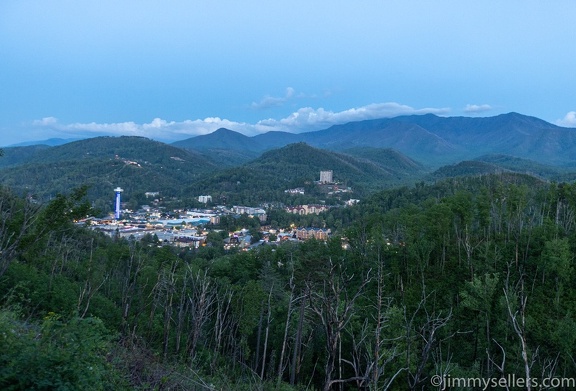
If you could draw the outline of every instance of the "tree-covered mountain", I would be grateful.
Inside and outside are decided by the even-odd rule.
[[[172,143],[172,145],[182,148],[192,150],[210,150],[214,149],[221,150],[230,149],[246,151],[261,151],[263,148],[253,139],[240,133],[224,128],[220,128],[213,132],[208,134],[207,134]]]
[[[407,123],[390,119],[363,121],[333,126],[323,131],[311,132],[306,134],[305,141],[314,146],[322,145],[333,150],[341,150],[353,147],[362,147],[393,148],[417,160],[434,163],[445,161],[448,157],[459,156],[464,153],[459,146],[448,141],[429,131],[419,124]]]
[[[390,148],[357,147],[355,148],[345,149],[342,152],[356,157],[360,159],[364,159],[376,164],[389,171],[392,175],[397,175],[398,180],[402,180],[412,176],[418,176],[427,171],[426,167],[422,164],[395,150]]]
[[[393,149],[368,147],[353,147],[338,152],[316,148],[301,142],[264,152],[259,157],[247,160],[260,152],[236,149],[210,150],[210,143],[204,144],[204,150],[189,150],[139,137],[99,137],[82,140],[55,147],[39,146],[6,148],[4,157],[0,160],[4,166],[0,171],[0,181],[23,194],[30,194],[42,199],[81,185],[89,185],[89,198],[110,201],[111,188],[119,186],[125,189],[124,200],[137,199],[144,203],[143,194],[148,191],[159,191],[166,196],[196,197],[202,194],[212,194],[215,200],[247,204],[265,201],[300,202],[324,199],[326,194],[313,185],[321,170],[332,170],[340,188],[352,187],[354,193],[346,196],[361,197],[372,191],[422,180],[432,181],[458,176],[483,175],[502,172],[519,172],[555,180],[572,178],[574,169],[554,167],[525,159],[501,155],[486,155],[476,159],[443,166],[432,174],[426,166]],[[225,135],[235,140],[227,146],[241,145],[240,140],[251,145],[248,137],[226,130],[221,130],[214,136]],[[287,196],[283,191],[294,187],[305,187],[308,198]]]
[[[50,148],[50,146],[42,144],[34,144],[36,145],[25,146],[9,147],[3,148],[3,155],[0,161],[0,168],[20,165],[32,160],[40,152],[46,149]]]
[[[266,150],[280,148],[286,145],[300,142],[304,141],[301,135],[287,132],[277,131],[271,131],[265,133],[254,136],[253,139]]]
[[[443,166],[427,176],[428,180],[437,180],[456,177],[475,176],[482,175],[495,174],[505,172],[513,172],[497,165],[481,161],[463,161],[456,164]]]
[[[573,181],[576,175],[576,169],[569,167],[546,165],[532,160],[515,157],[507,155],[495,154],[481,156],[473,160],[467,160],[454,164],[443,166],[422,178],[426,180],[432,181],[455,177],[474,176],[509,172],[512,173],[524,174],[538,178],[555,181]]]
[[[530,175],[534,175],[550,179],[554,179],[563,174],[575,170],[572,168],[542,164],[529,159],[525,159],[507,155],[497,154],[493,154],[489,155],[484,155],[477,158],[474,160],[498,165],[499,167],[521,173],[525,173]]]
[[[97,137],[48,148],[39,148],[29,155],[24,162],[0,170],[0,181],[18,192],[32,195],[41,199],[60,193],[66,193],[69,189],[85,185],[89,186],[89,195],[91,199],[111,199],[112,189],[117,186],[124,188],[126,199],[137,196],[142,197],[146,191],[158,191],[167,196],[180,195],[183,187],[202,174],[217,169],[216,165],[204,156],[159,142],[140,137]],[[8,157],[19,149],[6,148]],[[20,147],[27,151],[34,147]]]
[[[296,134],[272,131],[252,138],[226,129],[188,139],[169,145],[139,137],[99,137],[51,147],[41,145],[35,146],[6,148],[4,158],[0,160],[0,179],[18,191],[44,197],[83,184],[91,185],[90,197],[105,197],[107,193],[104,189],[111,184],[130,189],[132,194],[161,190],[166,194],[194,197],[200,194],[218,193],[222,200],[238,199],[246,201],[286,199],[282,190],[292,187],[299,187],[318,179],[319,171],[332,169],[341,186],[352,186],[358,195],[394,185],[427,179],[432,181],[453,176],[480,175],[509,171],[531,174],[553,180],[573,180],[575,168],[569,166],[576,154],[576,130],[556,126],[532,117],[510,113],[493,117],[480,118],[458,117],[440,117],[433,115],[405,116],[347,123],[319,131]],[[433,168],[439,170],[424,178]],[[295,140],[302,140],[296,143],[286,144]]]
[[[314,182],[319,180],[320,171],[332,170],[335,183],[341,188],[352,187],[356,196],[363,195],[368,191],[392,186],[410,178],[421,174],[423,170],[419,164],[399,153],[391,150],[367,150],[367,157],[359,158],[351,153],[361,154],[361,149],[355,150],[348,154],[315,148],[303,143],[297,143],[263,153],[260,157],[240,166],[208,174],[188,188],[186,192],[194,194],[203,191],[218,199],[230,201],[235,199],[237,203],[259,202],[285,199],[284,190],[297,187],[305,187],[308,194],[319,194]]]
[[[125,190],[124,196],[126,200],[137,195],[141,197],[146,191],[160,191],[163,195],[192,196],[214,193],[228,200],[238,198],[248,200],[275,200],[284,198],[284,190],[293,187],[308,186],[310,191],[316,188],[310,184],[319,179],[320,170],[332,170],[341,187],[353,187],[357,197],[367,191],[391,186],[421,175],[424,170],[420,164],[394,150],[358,148],[350,150],[346,153],[338,153],[311,147],[303,143],[292,144],[280,149],[271,150],[245,164],[233,167],[215,162],[214,151],[207,149],[203,151],[186,150],[140,137],[98,137],[54,147],[43,146],[8,148],[4,157],[5,167],[0,172],[0,179],[6,185],[23,194],[30,194],[41,199],[83,185],[89,186],[89,198],[94,199],[110,199],[109,194],[114,187],[119,186]],[[226,149],[223,153],[235,153]]]
[[[258,157],[264,149],[257,141],[240,133],[223,128],[221,128],[211,133],[172,143],[173,146],[205,155],[217,165],[226,167],[240,165]]]
[[[270,132],[249,138],[236,136],[230,131],[192,138],[184,141],[192,149],[195,138],[201,147],[207,140],[214,145],[223,145],[225,141],[239,139],[237,143],[226,143],[230,149],[260,151],[297,142],[305,142],[314,147],[339,151],[355,147],[392,148],[420,162],[438,167],[464,160],[471,160],[480,155],[489,154],[503,154],[530,159],[541,163],[559,165],[572,161],[576,158],[576,130],[557,126],[537,118],[514,113],[510,113],[491,117],[440,117],[432,114],[404,116],[353,122],[333,126],[323,130],[294,134],[279,132]]]

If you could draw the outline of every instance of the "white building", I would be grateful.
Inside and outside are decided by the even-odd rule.
[[[320,171],[320,183],[332,183],[333,181],[333,171],[331,170],[327,171]]]
[[[202,203],[205,203],[212,202],[212,197],[209,195],[202,195],[198,197],[198,201]]]

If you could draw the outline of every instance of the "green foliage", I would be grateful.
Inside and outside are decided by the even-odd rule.
[[[574,260],[570,245],[568,238],[563,238],[561,239],[554,239],[545,243],[542,253],[542,267],[545,273],[550,274],[552,278],[556,279],[562,282],[566,282],[570,280],[573,270],[572,262]]]
[[[109,389],[114,377],[113,372],[106,361],[106,354],[109,348],[110,338],[101,321],[94,318],[73,318],[66,322],[54,313],[49,313],[39,325],[27,323],[18,319],[13,312],[2,310],[0,314],[0,344],[2,348],[0,355],[0,387],[5,390],[83,390],[87,389],[100,390]]]
[[[44,207],[40,225],[50,226],[49,227],[54,230],[64,229],[75,220],[88,217],[91,213],[90,205],[86,199],[87,188],[84,186],[74,190],[68,195],[58,194]]]

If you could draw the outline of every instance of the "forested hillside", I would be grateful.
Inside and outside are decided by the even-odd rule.
[[[104,211],[108,208],[113,188],[120,186],[125,190],[123,199],[136,206],[146,202],[144,192],[160,192],[163,197],[177,197],[181,199],[192,199],[202,194],[211,194],[218,203],[247,204],[257,205],[263,201],[300,202],[315,202],[326,197],[312,185],[319,178],[319,170],[333,170],[337,181],[344,187],[353,186],[356,198],[372,191],[412,182],[426,171],[423,166],[394,150],[360,148],[341,153],[314,148],[304,143],[298,143],[265,152],[260,156],[252,150],[218,149],[226,146],[203,144],[201,150],[186,150],[140,137],[98,137],[54,147],[36,146],[8,148],[0,164],[0,181],[15,191],[42,201],[76,187],[88,186],[88,198]],[[305,187],[310,197],[300,198],[285,196],[284,190],[294,187]]]
[[[246,252],[223,252],[221,235],[211,232],[208,246],[193,251],[159,246],[151,237],[139,242],[105,237],[71,224],[72,219],[88,213],[81,191],[54,199],[43,207],[1,189],[0,206],[0,389],[39,389],[304,390],[373,389],[404,390],[439,389],[431,385],[432,377],[500,378],[514,375],[519,378],[576,378],[576,301],[574,259],[576,251],[576,184],[548,183],[523,175],[506,173],[472,178],[465,177],[379,192],[355,207],[333,210],[323,218],[342,228],[327,242],[311,241]]]
[[[314,148],[304,143],[295,143],[284,147],[265,152],[260,157],[240,166],[206,174],[186,188],[185,192],[191,194],[209,193],[221,203],[244,204],[258,204],[265,201],[281,201],[287,203],[313,202],[327,197],[313,183],[319,180],[320,170],[333,170],[334,179],[342,188],[353,187],[353,198],[365,195],[374,190],[393,186],[399,183],[409,183],[423,174],[424,170],[421,165],[396,151],[380,149],[367,149],[364,156],[361,150],[353,150],[348,153],[340,153]],[[296,197],[284,194],[284,190],[295,187],[303,187],[309,197]]]
[[[181,196],[181,187],[205,173],[216,170],[218,166],[205,156],[141,137],[99,137],[90,139],[77,141],[54,147],[29,147],[7,148],[1,162],[5,159],[8,163],[0,172],[0,180],[4,185],[21,194],[31,196],[42,202],[60,193],[66,193],[70,189],[87,185],[89,199],[97,203],[100,208],[106,210],[111,199],[112,189],[119,186],[125,190],[126,200],[143,201],[145,192],[151,191],[162,192],[162,196]]]
[[[414,160],[395,149],[370,146],[369,139],[376,137],[372,132],[377,124],[399,123],[411,127],[403,121],[418,120],[454,137],[464,137],[451,126],[466,124],[466,121],[450,121],[432,116],[415,117],[411,116],[352,124],[331,128],[329,135],[336,140],[344,136],[348,142],[340,141],[339,151],[316,148],[304,142],[300,142],[278,147],[277,143],[284,143],[302,134],[291,137],[273,132],[252,138],[225,129],[170,145],[140,137],[99,137],[53,146],[42,145],[6,148],[0,163],[0,181],[16,192],[43,202],[58,194],[82,186],[88,186],[88,197],[104,215],[111,211],[112,189],[118,186],[124,189],[123,198],[132,210],[148,203],[145,192],[158,192],[161,198],[185,208],[200,195],[210,194],[215,203],[232,205],[242,204],[256,206],[262,203],[279,202],[289,205],[326,202],[337,203],[348,198],[363,198],[372,192],[425,180],[430,183],[446,178],[509,172],[516,172],[556,181],[574,181],[576,169],[569,165],[550,165],[509,155],[489,154],[438,168],[433,172],[433,165]],[[313,182],[319,179],[319,170],[332,170],[340,190],[350,187],[352,192],[336,197],[327,197],[328,189],[319,189]],[[500,132],[508,125],[517,130],[526,125],[521,116],[504,116],[511,119],[502,123],[494,119],[487,124],[498,124]],[[285,194],[284,189],[304,188],[305,196]],[[415,148],[414,135],[404,137],[394,134]],[[359,141],[361,133],[364,145],[358,146],[352,140]],[[438,153],[430,143],[431,153]],[[478,123],[473,130],[479,133]],[[347,133],[353,128],[357,133]],[[324,134],[327,130],[314,133]]]

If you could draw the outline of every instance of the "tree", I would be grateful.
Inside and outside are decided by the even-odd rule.
[[[14,195],[8,190],[0,187],[0,277],[5,273],[12,261],[25,246],[36,240],[39,236],[32,234],[39,216],[40,208],[28,200],[21,200]]]
[[[477,311],[484,318],[485,330],[485,336],[487,341],[491,341],[490,332],[491,315],[494,297],[499,280],[499,274],[490,274],[486,273],[483,278],[475,276],[472,281],[466,281],[465,288],[460,294],[462,300],[461,304],[465,307],[473,311]]]
[[[341,263],[334,263],[330,258],[328,273],[323,283],[309,288],[310,294],[310,308],[316,314],[322,325],[326,340],[325,345],[327,356],[325,367],[324,391],[329,391],[334,384],[360,380],[355,377],[347,379],[343,379],[335,375],[336,364],[341,345],[342,333],[354,315],[354,307],[357,300],[361,295],[371,278],[368,273],[362,277],[360,281],[355,281],[354,275],[349,275]]]
[[[17,319],[16,315],[1,309],[0,314],[0,342],[2,349],[0,356],[0,387],[5,390],[38,389],[85,389],[102,390],[116,387],[109,383],[111,370],[106,361],[106,353],[109,347],[110,338],[102,322],[94,318],[76,318],[66,321],[54,313],[49,313],[40,324],[28,324]]]
[[[521,357],[524,369],[524,374],[526,379],[531,379],[532,365],[534,362],[534,358],[528,346],[527,336],[526,313],[528,297],[525,287],[524,275],[514,284],[510,280],[510,270],[511,266],[510,264],[504,288],[503,289],[505,304],[513,329],[519,340],[521,351]],[[532,383],[526,385],[528,391],[532,390]]]

